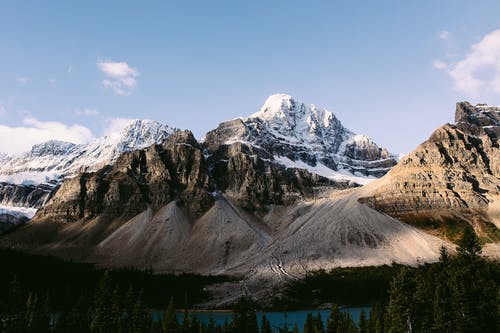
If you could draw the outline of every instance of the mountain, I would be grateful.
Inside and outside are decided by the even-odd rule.
[[[76,144],[54,140],[34,145],[30,151],[15,157],[4,155],[0,156],[3,161],[0,171],[0,203],[8,216],[9,211],[13,213],[9,220],[13,226],[14,217],[24,215],[28,218],[32,217],[22,213],[27,209],[32,216],[31,209],[37,209],[45,205],[51,196],[65,178],[73,177],[83,172],[93,172],[113,163],[125,152],[146,147],[162,141],[176,130],[152,120],[135,120],[120,132],[94,141],[87,144]]]
[[[287,157],[310,167],[305,159],[326,155],[326,146],[338,152],[328,155],[336,164],[347,150],[343,148],[354,135],[335,122],[332,115],[321,111],[335,126],[335,131],[323,122],[324,129],[315,131],[307,139],[297,126],[303,120],[310,126],[305,116],[294,117],[296,133],[284,123],[282,132],[304,140],[301,146],[289,139],[271,144],[269,125],[261,125],[265,135],[241,136],[234,140],[224,140],[236,131],[223,125],[207,134],[203,142],[198,142],[189,131],[176,131],[159,144],[122,154],[114,164],[93,172],[86,172],[65,180],[47,204],[40,209],[29,224],[11,232],[0,240],[2,245],[36,253],[48,253],[76,260],[92,261],[110,267],[132,266],[142,268],[151,267],[160,272],[192,272],[206,274],[227,274],[246,277],[240,287],[251,292],[261,289],[263,282],[267,285],[303,275],[312,269],[398,263],[410,264],[438,259],[440,247],[448,243],[360,203],[361,188],[348,179],[335,180],[298,168],[283,165],[279,149],[303,149],[300,154]],[[257,124],[264,124],[265,119],[251,117]],[[248,130],[244,123],[236,129]],[[240,139],[259,140],[260,144]],[[306,147],[315,154],[307,156]],[[361,157],[362,145],[356,150]]]
[[[403,221],[420,227],[427,231],[447,239],[454,240],[465,223],[471,223],[479,235],[487,242],[500,241],[500,155],[499,143],[500,131],[500,108],[481,104],[474,106],[467,102],[461,102],[456,104],[455,123],[445,125],[439,128],[413,152],[407,155],[382,179],[369,185],[366,189],[370,194],[359,200],[371,207]]]
[[[379,147],[367,135],[357,135],[345,128],[337,118],[329,111],[318,108],[313,105],[308,106],[286,94],[277,94],[269,97],[258,112],[246,118],[239,118],[222,123],[214,130],[207,133],[205,139],[206,148],[210,153],[219,149],[220,145],[226,145],[238,142],[245,143],[265,151],[272,160],[289,167],[302,168],[329,178],[349,180],[359,183],[365,183],[371,179],[381,177],[396,164],[396,159],[384,148]]]
[[[191,272],[205,274],[227,274],[244,278],[240,281],[219,288],[220,302],[227,302],[244,292],[264,296],[268,287],[302,276],[312,270],[346,266],[380,265],[394,263],[415,264],[437,260],[442,245],[453,251],[452,242],[465,223],[470,223],[486,243],[487,255],[498,256],[500,163],[498,142],[499,108],[482,105],[473,106],[465,102],[457,104],[455,123],[442,126],[414,151],[406,156],[384,176],[360,187],[348,179],[329,178],[309,171],[324,168],[336,172],[364,164],[367,173],[389,160],[382,149],[358,142],[352,150],[346,148],[355,136],[325,111],[299,106],[288,97],[277,96],[289,103],[267,114],[276,104],[268,102],[257,115],[223,123],[198,143],[190,131],[174,131],[159,143],[120,154],[116,161],[95,171],[86,171],[64,180],[49,200],[36,213],[31,222],[0,237],[0,246],[36,253],[48,253],[69,259],[95,262],[108,267],[152,268],[159,272]],[[64,145],[54,145],[56,151],[64,151]],[[354,151],[356,159],[347,158]],[[328,154],[326,147],[336,152]],[[296,168],[292,164],[306,167]]]

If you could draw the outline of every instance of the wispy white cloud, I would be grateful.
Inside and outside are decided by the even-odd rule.
[[[74,112],[76,115],[83,116],[95,116],[99,114],[98,110],[86,108],[81,108],[83,109],[75,109]]]
[[[469,52],[459,61],[448,63],[438,60],[433,63],[434,67],[447,73],[453,82],[453,88],[457,91],[467,94],[470,97],[476,98],[482,95],[493,93],[500,94],[500,29],[487,33],[478,43],[471,46]]]
[[[30,115],[26,115],[23,120],[23,126],[15,127],[0,125],[0,152],[12,154],[18,154],[22,152],[27,151],[35,144],[47,141],[53,139],[77,143],[85,143],[90,141],[95,138],[92,133],[87,127],[78,124],[68,125],[55,121],[41,121]]]
[[[450,33],[449,31],[443,30],[438,33],[438,38],[442,40],[447,40],[449,39],[451,34]]]
[[[48,81],[49,84],[51,85],[55,85],[57,81],[57,80],[53,78],[49,78]]]
[[[137,82],[136,78],[139,76],[139,72],[134,68],[129,66],[127,62],[101,61],[97,63],[97,66],[106,77],[102,82],[103,87],[106,89],[111,89],[115,94],[123,96],[129,95],[132,91],[137,86]]]
[[[444,70],[448,68],[448,65],[444,62],[439,60],[435,60],[433,63],[433,67],[440,70]]]
[[[0,103],[0,116],[4,116],[7,115],[7,110],[4,104]]]
[[[112,138],[118,137],[123,129],[135,121],[137,119],[125,118],[109,118],[105,120],[105,124],[104,135],[105,136]]]
[[[73,70],[73,65],[72,67],[71,65],[67,67],[67,73],[70,74],[71,74]]]
[[[32,78],[27,76],[18,76],[20,77],[16,77],[16,82],[17,82],[21,84],[27,84],[32,82]]]

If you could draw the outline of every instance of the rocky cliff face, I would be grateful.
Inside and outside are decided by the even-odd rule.
[[[90,220],[98,216],[131,218],[145,210],[150,206],[156,208],[176,200],[182,205],[189,206],[192,213],[199,214],[212,205],[213,199],[208,192],[211,187],[210,181],[201,148],[190,132],[186,131],[178,131],[170,135],[161,145],[153,145],[145,149],[125,153],[119,157],[113,166],[108,166],[94,173],[83,173],[64,182],[52,200],[37,213],[36,220],[68,221]]]
[[[162,141],[175,130],[166,125],[148,120],[137,120],[125,127],[122,131],[86,144],[76,144],[54,140],[34,145],[31,150],[16,157],[0,154],[0,204],[4,206],[4,214],[10,215],[8,220],[12,222],[18,218],[17,223],[9,223],[9,227],[28,221],[31,216],[21,214],[27,209],[35,210],[45,205],[63,180],[66,178],[75,176],[83,172],[91,172],[96,171],[107,165],[112,165],[122,153],[146,147]]]
[[[495,207],[500,199],[500,152],[498,139],[500,132],[500,109],[483,105],[473,106],[466,102],[457,103],[455,123],[446,125],[436,130],[427,141],[422,144],[413,152],[406,156],[381,180],[369,185],[367,191],[371,190],[373,194],[360,200],[363,203],[404,221],[422,226],[430,231],[444,232],[444,236],[453,239],[453,229],[461,222],[472,223],[480,235],[490,240],[499,240],[497,228],[500,224]]]

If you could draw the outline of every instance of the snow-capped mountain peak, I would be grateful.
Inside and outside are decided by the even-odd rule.
[[[134,120],[120,131],[105,138],[103,140],[115,145],[121,151],[128,151],[143,148],[151,145],[155,143],[159,143],[177,129],[175,129],[169,126],[153,120],[145,119],[138,119]]]
[[[52,140],[32,146],[32,150],[14,158],[5,157],[4,162],[0,169],[0,182],[15,184],[34,185],[42,183],[49,183],[54,184],[66,177],[70,177],[78,173],[95,171],[106,165],[113,164],[122,153],[146,147],[156,143],[160,143],[176,130],[171,127],[152,120],[135,120],[118,132],[95,140],[87,144],[77,144],[55,140]]]
[[[324,166],[324,170],[329,169],[328,174],[342,173],[342,178],[349,178],[352,174],[354,180],[359,183],[359,177],[373,178],[382,176],[397,162],[384,148],[380,148],[367,135],[357,135],[345,127],[332,112],[314,105],[307,105],[287,94],[276,94],[269,96],[259,111],[246,118],[227,122],[220,124],[218,129],[208,133],[206,137],[210,147],[215,147],[219,144],[231,144],[235,142],[244,142],[266,150],[268,154],[274,156],[274,161],[287,166],[296,165],[309,166],[310,171],[317,173],[318,166]]]
[[[34,145],[29,153],[30,157],[36,157],[48,155],[64,155],[66,154],[77,146],[76,144],[68,142],[57,140],[49,140],[49,141]]]
[[[258,118],[268,125],[278,130],[298,132],[297,134],[305,134],[309,133],[314,136],[319,131],[323,128],[332,127],[339,127],[340,123],[332,113],[324,109],[318,108],[312,104],[308,106],[302,102],[294,99],[289,94],[274,94],[267,98],[260,110],[246,119]]]

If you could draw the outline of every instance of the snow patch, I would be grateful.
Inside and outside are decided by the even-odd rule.
[[[24,216],[28,218],[29,219],[33,218],[37,211],[38,210],[33,208],[19,207],[3,205],[0,205],[0,214],[7,214],[12,215],[16,217]]]
[[[331,169],[321,163],[317,162],[316,166],[312,166],[300,160],[294,161],[286,157],[282,156],[275,156],[274,158],[276,162],[283,165],[288,168],[304,169],[312,173],[337,181],[351,181],[363,185],[368,184],[376,178],[372,176],[365,176],[357,172],[354,175],[345,169],[341,169],[337,171]]]

